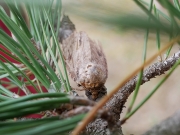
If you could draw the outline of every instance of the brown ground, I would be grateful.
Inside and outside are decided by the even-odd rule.
[[[144,40],[145,31],[141,30],[133,31],[118,31],[117,28],[100,23],[96,22],[92,22],[88,20],[78,16],[68,11],[68,5],[65,9],[66,14],[68,14],[73,22],[74,22],[78,31],[86,31],[90,37],[101,42],[105,54],[107,58],[108,68],[109,71],[106,86],[110,92],[120,81],[134,70],[142,61],[142,56]],[[179,97],[180,93],[180,84],[178,80],[179,72],[180,68],[178,68],[166,82],[160,88],[147,103],[136,112],[122,127],[125,135],[131,135],[129,134],[140,135],[148,129],[162,120],[173,114],[176,110],[180,109],[179,105],[180,99]],[[129,0],[113,0],[115,1],[102,0],[102,5],[107,5],[117,12],[124,14],[128,12],[132,12],[135,14],[142,11],[135,5],[133,1]],[[157,84],[163,77],[163,76],[156,78],[145,84],[141,88],[135,105],[137,105]],[[149,57],[157,51],[156,46],[156,35],[152,32],[149,37],[148,46],[148,52],[147,57]],[[163,45],[168,42],[169,37],[164,35],[161,39]],[[174,46],[172,53],[176,52],[179,48],[178,46]],[[64,0],[63,4],[72,2],[69,0]],[[126,107],[127,107],[131,100],[129,97]],[[122,115],[126,114],[126,110],[124,110]],[[76,1],[80,3],[84,1],[83,0]]]

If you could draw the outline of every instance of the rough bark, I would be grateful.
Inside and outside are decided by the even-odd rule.
[[[180,110],[177,111],[177,112],[168,118],[161,122],[157,125],[155,126],[151,129],[142,135],[180,135]]]
[[[111,110],[112,118],[113,119],[118,123],[120,118],[120,115],[125,104],[130,94],[134,91],[138,77],[136,76],[133,78],[124,85],[110,100],[106,103],[105,108],[109,109],[110,112]],[[163,74],[171,68],[180,57],[180,51],[179,51],[172,56],[162,62],[158,62],[153,64],[150,66],[145,70],[144,71],[142,80],[141,84],[143,84],[151,79],[161,75]],[[95,120],[95,121],[91,123],[88,125],[86,130],[89,132],[93,132],[96,131],[96,134],[101,133],[105,134],[109,134],[107,128],[109,128],[107,122],[106,124],[104,120]],[[121,127],[117,127],[118,134],[120,135],[122,134],[121,129]],[[103,127],[102,129],[101,125],[105,125]],[[115,125],[114,125],[115,127],[117,126]]]

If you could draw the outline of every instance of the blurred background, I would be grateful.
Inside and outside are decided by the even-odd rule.
[[[99,2],[91,0],[91,1],[78,0],[76,1],[66,0],[62,0],[63,8],[64,13],[68,15],[73,23],[75,24],[77,31],[84,31],[93,39],[102,42],[102,47],[106,56],[108,65],[108,77],[107,81],[105,85],[109,91],[116,87],[121,81],[137,67],[142,63],[143,47],[146,30],[142,30],[136,29],[127,30],[122,27],[113,26],[98,20],[92,19],[86,16],[86,13],[91,13],[91,15],[98,15],[107,16],[120,15],[133,14],[142,16],[146,14],[131,0],[115,0],[111,1],[107,0],[102,0]],[[180,73],[178,67],[173,74],[169,78],[159,89],[146,104],[141,107],[122,127],[124,134],[127,135],[131,134],[138,135],[143,133],[164,119],[173,114],[176,110],[180,109],[179,103],[180,101],[180,84],[178,80]],[[160,76],[141,86],[135,106],[154,88],[163,77],[164,76]],[[147,59],[151,56],[157,52],[156,41],[156,33],[150,31],[148,40],[148,44]],[[162,32],[161,37],[161,46],[165,45],[169,40],[169,36]],[[127,102],[122,114],[121,115],[121,119],[126,113],[126,109],[131,101],[132,93]],[[179,50],[179,45],[174,45],[172,50],[171,55]],[[156,5],[161,11],[166,12],[155,0],[154,1]],[[158,62],[158,57],[157,59],[153,62]],[[151,0],[146,0],[147,3]],[[76,85],[74,82],[74,88]]]

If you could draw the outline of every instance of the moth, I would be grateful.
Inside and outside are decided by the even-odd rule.
[[[108,75],[107,62],[101,46],[99,42],[96,42],[89,38],[86,32],[76,32],[74,28],[66,39],[65,37],[61,42],[62,42],[61,47],[63,55],[66,65],[66,67],[71,77],[77,84],[77,85],[82,87],[85,89],[85,93],[86,95],[89,99],[97,101],[98,100],[107,93],[106,89],[104,85],[107,79]]]

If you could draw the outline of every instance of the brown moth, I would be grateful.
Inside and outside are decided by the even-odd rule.
[[[78,86],[82,86],[86,91],[86,95],[89,99],[93,100],[97,100],[106,94],[106,89],[104,85],[106,81],[108,75],[107,64],[106,59],[99,42],[96,42],[89,38],[87,34],[84,32],[73,32],[70,36],[63,40],[62,43],[61,47],[66,65],[68,71],[71,77],[78,85]]]
[[[61,47],[66,64],[67,69],[72,79],[80,86],[84,87],[86,96],[90,99],[93,100],[98,100],[107,93],[104,83],[106,82],[107,76],[107,64],[105,56],[100,45],[101,44],[96,42],[92,40],[91,40],[85,32],[75,32],[75,26],[72,22],[67,15],[63,15],[60,28],[59,31],[59,35],[58,35],[60,43],[62,43]]]

